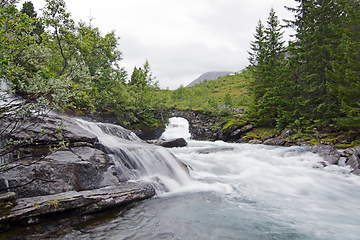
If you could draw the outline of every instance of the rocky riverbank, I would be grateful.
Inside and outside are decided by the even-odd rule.
[[[8,138],[21,142],[6,161],[2,161],[0,181],[0,233],[4,233],[21,226],[28,226],[46,222],[50,219],[66,219],[70,216],[82,216],[107,209],[124,205],[155,196],[156,183],[128,182],[136,172],[125,170],[117,165],[106,151],[106,147],[99,143],[95,135],[79,126],[74,119],[60,116],[49,116],[44,118],[33,118],[31,122],[23,125],[17,125],[11,120],[0,122],[0,128],[4,130]],[[277,135],[273,135],[260,139],[250,139],[253,125],[238,126],[235,125],[210,136],[222,136],[222,139],[230,142],[287,146],[296,145],[308,145],[308,143],[294,137],[294,132],[288,130]],[[360,146],[339,151],[330,143],[319,145],[309,146],[309,150],[319,155],[324,159],[323,166],[338,164],[343,157],[345,164],[350,165],[354,174],[360,175]],[[187,144],[184,139],[176,139],[172,141],[155,140],[150,143],[166,147],[181,147]],[[119,130],[117,126],[104,126],[125,139],[138,138],[131,132],[124,129]],[[198,153],[205,154],[213,150],[208,149]],[[189,167],[180,163],[188,172]],[[210,132],[201,130],[200,132]]]
[[[126,171],[117,165],[108,154],[101,150],[103,146],[97,142],[96,136],[82,128],[71,118],[56,116],[49,116],[44,118],[34,118],[27,124],[15,126],[16,123],[9,121],[0,123],[1,129],[7,131],[7,138],[23,142],[2,162],[9,162],[0,166],[0,235],[15,226],[28,225],[44,222],[50,217],[59,216],[64,213],[72,215],[81,215],[127,204],[136,201],[149,198],[155,195],[155,184],[139,182],[127,183],[133,173]],[[130,132],[121,133],[123,137],[132,136]],[[30,141],[21,141],[25,139],[33,139]]]

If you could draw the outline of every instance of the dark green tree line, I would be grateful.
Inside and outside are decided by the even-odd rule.
[[[259,118],[270,118],[270,123],[275,121],[282,128],[300,121],[304,124],[326,127],[348,128],[359,124],[359,98],[360,94],[359,81],[359,2],[355,0],[295,0],[299,6],[287,9],[295,13],[295,20],[287,21],[288,25],[296,31],[294,40],[290,41],[288,47],[277,51],[282,58],[277,59],[273,58],[275,62],[267,61],[265,57],[262,63],[253,61],[254,55],[259,57],[272,47],[268,40],[269,32],[264,31],[265,38],[262,44],[263,53],[256,45],[260,35],[257,27],[250,57],[251,67],[254,73],[253,94],[255,100],[253,109]],[[265,75],[269,77],[271,84],[266,86]],[[259,76],[259,72],[265,72],[265,74]],[[257,91],[256,87],[260,87],[261,91]],[[272,110],[272,115],[266,114]],[[276,97],[271,97],[274,92]],[[271,22],[269,17],[268,26]],[[281,39],[279,34],[277,39]],[[276,73],[271,76],[271,72]],[[265,104],[266,100],[270,103]]]

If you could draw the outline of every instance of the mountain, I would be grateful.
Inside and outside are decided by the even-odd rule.
[[[186,87],[190,87],[195,85],[196,84],[200,83],[205,80],[214,80],[219,78],[220,77],[231,74],[234,74],[234,72],[226,71],[210,71],[212,72],[207,72],[203,74],[186,86]]]

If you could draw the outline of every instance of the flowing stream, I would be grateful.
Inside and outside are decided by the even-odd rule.
[[[261,145],[235,144],[220,142],[203,142],[190,140],[187,123],[184,119],[172,118],[163,138],[186,137],[189,144],[186,148],[174,148],[169,150],[179,159],[192,167],[190,174],[192,179],[184,181],[169,192],[164,192],[153,198],[134,204],[128,208],[116,213],[113,217],[96,224],[83,226],[64,236],[60,239],[287,239],[360,239],[360,177],[349,174],[351,168],[344,166],[332,166],[324,168],[320,162],[323,160],[303,147],[278,147]]]

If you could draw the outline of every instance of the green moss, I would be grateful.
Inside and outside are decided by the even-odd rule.
[[[225,130],[232,126],[244,126],[248,123],[244,120],[237,120],[233,119],[233,120],[228,121],[222,129],[223,130]]]
[[[358,145],[354,144],[335,144],[334,146],[335,148],[339,148],[344,149],[354,147]]]
[[[248,133],[247,133],[245,137],[250,140],[257,139],[263,139],[269,136],[273,135],[277,135],[279,134],[277,129],[275,128],[254,128],[253,130]]]

